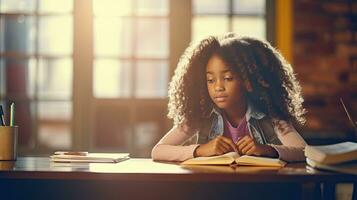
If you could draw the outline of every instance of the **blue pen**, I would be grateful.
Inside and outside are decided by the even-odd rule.
[[[6,126],[5,119],[4,118],[4,114],[3,109],[1,104],[0,107],[0,116],[1,126]]]

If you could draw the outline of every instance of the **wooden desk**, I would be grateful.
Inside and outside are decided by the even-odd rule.
[[[162,199],[220,199],[224,198],[255,199],[334,199],[333,194],[328,186],[337,182],[357,182],[357,176],[317,171],[306,167],[304,163],[292,164],[280,169],[273,168],[251,167],[207,166],[185,167],[172,163],[162,163],[154,162],[150,159],[132,159],[116,164],[110,164],[88,163],[82,164],[54,163],[43,157],[20,157],[16,162],[0,161],[0,199],[30,199]]]

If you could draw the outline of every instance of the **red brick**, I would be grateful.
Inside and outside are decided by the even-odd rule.
[[[339,72],[344,70],[348,70],[349,68],[350,63],[349,62],[345,57],[341,57],[333,56],[332,57],[324,58],[320,58],[321,62],[326,69],[331,70],[335,72]]]
[[[352,31],[347,30],[345,31],[340,31],[333,34],[333,35],[335,42],[340,43],[347,43],[352,41],[353,35]]]
[[[303,11],[305,13],[314,13],[319,12],[319,14],[322,10],[321,3],[317,1],[305,0],[301,0],[297,1],[292,1],[294,2],[294,6],[295,10]]]
[[[311,132],[336,132],[351,131],[347,125],[345,115],[340,109],[338,99],[341,96],[350,96],[351,101],[357,101],[357,66],[352,67],[351,57],[357,57],[357,33],[354,28],[356,22],[351,18],[350,11],[350,0],[328,1],[304,0],[298,0],[294,2],[294,15],[293,52],[294,68],[298,78],[302,86],[303,95],[306,101],[304,105],[308,108],[307,121],[304,131]],[[357,14],[357,3],[353,3],[353,12]],[[357,111],[357,103],[351,106],[352,110]],[[322,137],[337,137],[335,136],[326,134]],[[312,137],[312,135],[307,136]]]
[[[347,2],[328,2],[322,5],[323,10],[327,12],[327,13],[336,14],[344,14],[349,13],[349,6]]]
[[[296,51],[295,53],[299,55],[300,56],[305,56],[309,57],[314,56],[318,56],[323,55],[328,56],[335,53],[334,45],[333,47],[332,44],[328,43],[323,43],[316,41],[317,42],[298,43],[294,43],[294,51]]]
[[[352,24],[350,19],[342,16],[338,17],[333,20],[334,29],[348,29],[351,25]]]
[[[347,58],[354,55],[357,55],[357,45],[351,44],[338,44],[336,50],[336,56],[346,57]]]
[[[319,30],[323,29],[324,30],[328,29],[331,25],[331,17],[329,16],[318,14],[302,14],[299,12],[300,13],[295,13],[294,23],[295,25],[295,29],[294,31],[298,32],[308,30]]]
[[[306,122],[305,126],[306,125],[310,129],[317,130],[321,130],[323,127],[323,123],[322,125],[321,119],[320,117],[308,115],[306,118],[307,119]]]

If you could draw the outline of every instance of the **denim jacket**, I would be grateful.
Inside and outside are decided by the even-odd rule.
[[[155,160],[178,161],[182,161],[193,158],[195,149],[218,136],[223,135],[224,131],[224,122],[222,114],[216,109],[214,109],[209,116],[205,118],[199,130],[191,130],[184,126],[175,126],[156,144],[152,151],[152,158]],[[258,143],[270,145],[272,147],[277,151],[280,159],[290,162],[291,161],[304,161],[305,159],[303,148],[307,145],[304,140],[290,123],[280,120],[275,121],[264,114],[255,110],[252,106],[248,105],[246,116],[250,136]]]
[[[269,144],[280,145],[282,144],[274,130],[272,119],[265,115],[265,114],[258,111],[254,109],[252,105],[248,104],[246,115],[249,133],[252,138],[257,142],[261,144]],[[218,110],[214,108],[210,115],[202,125],[201,129],[198,131],[197,144],[204,144],[218,136],[223,135],[224,131],[224,122],[222,114]]]

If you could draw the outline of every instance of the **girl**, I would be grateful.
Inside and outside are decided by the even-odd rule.
[[[303,151],[306,143],[294,128],[292,123],[304,124],[301,89],[294,75],[292,68],[276,50],[267,43],[254,38],[239,37],[231,32],[222,37],[215,37],[211,36],[201,41],[196,45],[190,45],[181,57],[169,87],[169,110],[168,117],[173,119],[175,125],[155,146],[152,151],[153,160],[182,161],[194,157],[220,155],[234,150],[242,154],[271,157],[275,157],[287,161],[301,161],[305,159]],[[190,138],[195,140],[196,144],[188,145],[182,144]]]

